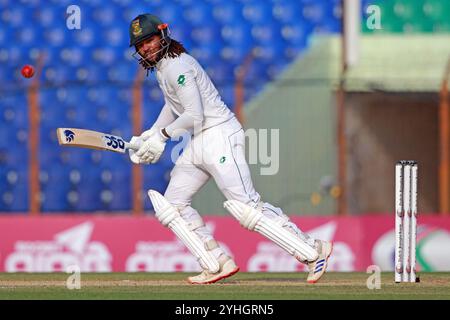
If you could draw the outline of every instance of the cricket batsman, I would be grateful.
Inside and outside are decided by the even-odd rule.
[[[194,58],[188,54],[182,44],[171,38],[168,25],[152,14],[141,14],[131,21],[129,32],[130,38],[130,47],[137,49],[133,55],[147,72],[155,72],[158,83],[163,93],[165,103],[156,121],[150,129],[130,141],[141,145],[137,151],[129,150],[131,162],[138,164],[154,164],[159,160],[168,139],[175,138],[187,132],[190,140],[177,160],[171,174],[170,181],[164,195],[152,190],[148,192],[158,220],[172,231],[197,259],[203,271],[198,275],[189,277],[188,281],[193,284],[209,284],[231,276],[240,270],[233,260],[224,252],[205,225],[201,216],[191,205],[192,198],[212,176],[225,198],[224,206],[239,222],[246,229],[258,232],[275,243],[295,258],[309,267],[308,283],[316,283],[325,272],[332,249],[332,243],[312,238],[297,227],[281,209],[263,201],[254,188],[248,165],[245,159],[245,136],[241,124],[222,100],[216,88],[204,70]]]

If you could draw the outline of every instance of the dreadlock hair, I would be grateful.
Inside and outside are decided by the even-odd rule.
[[[181,43],[173,39],[170,39],[170,43],[166,54],[171,58],[175,58],[181,55],[181,53],[187,53],[187,51]],[[139,63],[146,71],[148,76],[150,72],[154,72],[155,66],[149,66],[145,59],[141,58],[140,60],[139,58]],[[136,51],[138,51],[136,46]]]
[[[179,56],[182,53],[187,53],[187,51],[181,43],[173,39],[172,38],[168,49],[168,53],[167,53],[170,58],[174,58]]]

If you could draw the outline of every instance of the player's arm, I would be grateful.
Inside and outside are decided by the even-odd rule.
[[[153,125],[150,129],[145,131],[139,136],[133,136],[130,142],[135,144],[141,146],[152,136],[156,134],[161,135],[162,134],[161,130],[167,125],[171,123],[175,120],[175,114],[172,112],[170,104],[166,102],[161,111],[157,119]],[[137,164],[146,163],[152,163],[153,159],[147,158],[149,159],[140,159],[141,154],[139,152],[139,156],[135,150],[129,150],[129,155],[132,162]],[[162,137],[162,142],[165,142],[165,137]]]
[[[179,136],[187,131],[194,132],[196,126],[201,127],[203,120],[203,107],[200,93],[195,80],[194,70],[188,66],[183,64],[174,64],[169,70],[167,70],[165,76],[169,84],[175,91],[180,102],[184,108],[184,112],[176,119],[164,128],[155,128],[157,132],[151,134],[149,138],[143,143],[141,147],[136,153],[140,163],[156,163],[159,159],[165,147],[166,141],[173,136]]]
[[[170,103],[166,102],[166,103],[163,107],[157,119],[153,125],[152,128],[157,128],[161,129],[164,128],[171,123],[177,118],[171,109]]]
[[[178,98],[184,109],[183,113],[171,123],[164,128],[169,137],[178,136],[187,131],[195,130],[196,126],[201,127],[203,120],[203,108],[201,96],[199,89],[195,80],[195,71],[189,66],[181,64],[174,64],[167,72],[167,77],[168,83],[174,90]]]

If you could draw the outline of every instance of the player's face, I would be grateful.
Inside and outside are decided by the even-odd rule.
[[[136,48],[139,54],[148,61],[151,62],[156,62],[158,58],[158,52],[161,48],[161,36],[157,35],[155,35],[148,39],[142,41],[136,45]]]

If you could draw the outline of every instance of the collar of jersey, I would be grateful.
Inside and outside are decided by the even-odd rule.
[[[156,63],[156,68],[159,72],[160,71],[167,65],[169,59],[167,57],[167,53],[165,56]]]

